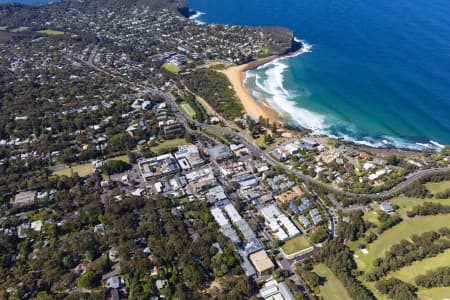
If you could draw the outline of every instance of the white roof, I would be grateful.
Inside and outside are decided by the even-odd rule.
[[[211,213],[216,221],[219,225],[221,227],[225,226],[230,224],[228,220],[225,216],[220,208],[213,208],[212,210],[211,208]]]
[[[242,218],[236,209],[232,204],[228,204],[224,206],[224,208],[230,218],[233,222],[238,222],[236,221],[242,220]]]

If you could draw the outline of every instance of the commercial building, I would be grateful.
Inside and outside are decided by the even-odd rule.
[[[138,165],[141,172],[142,177],[147,180],[153,177],[158,177],[171,174],[174,174],[180,171],[180,169],[173,155],[170,153],[147,159],[143,159],[138,161]]]
[[[261,275],[263,272],[271,270],[275,267],[272,261],[264,250],[260,250],[260,251],[254,253],[249,256],[249,258],[251,262],[255,268],[257,272]]]
[[[294,296],[288,287],[285,282],[278,283],[274,280],[267,282],[262,289],[260,289],[259,293],[261,297],[262,298],[266,300],[295,300]]]

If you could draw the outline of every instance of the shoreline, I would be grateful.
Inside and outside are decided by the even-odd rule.
[[[261,117],[268,119],[271,123],[275,123],[279,129],[289,136],[297,136],[311,133],[310,129],[300,129],[288,128],[283,120],[279,111],[272,107],[268,103],[257,101],[244,85],[244,73],[249,70],[252,70],[269,63],[277,59],[295,56],[303,53],[304,49],[302,46],[299,50],[282,55],[274,55],[258,59],[242,65],[233,66],[229,67],[221,72],[228,78],[236,94],[243,106],[246,114],[257,120]]]
[[[279,124],[281,123],[278,118],[280,113],[273,108],[265,105],[264,105],[256,100],[251,94],[244,86],[244,73],[249,70],[254,69],[260,66],[270,62],[279,57],[280,56],[271,56],[264,58],[260,59],[241,65],[230,67],[220,72],[226,75],[232,86],[237,96],[244,107],[245,113],[249,115],[257,120],[262,116],[263,118],[267,118],[273,123]]]
[[[256,60],[242,65],[233,66],[229,67],[221,72],[228,78],[237,96],[244,107],[245,113],[258,120],[260,116],[267,119],[272,123],[276,123],[280,130],[290,137],[295,136],[309,135],[313,132],[308,128],[302,129],[297,129],[286,126],[279,111],[272,107],[267,103],[263,103],[256,100],[246,88],[244,84],[244,73],[249,70],[252,70],[269,63],[277,59],[296,56],[302,54],[305,50],[302,46],[299,50],[282,55],[274,55]],[[339,138],[332,138],[349,145],[352,145],[362,151],[384,153],[400,153],[407,156],[412,153],[416,154],[422,151],[416,149],[400,147],[375,147],[359,144],[352,141],[346,141]]]

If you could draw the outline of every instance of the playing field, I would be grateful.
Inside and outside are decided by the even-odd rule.
[[[326,265],[322,264],[317,264],[319,265],[315,265],[313,271],[317,273],[319,276],[327,278],[323,286],[320,287],[320,295],[326,300],[351,300],[352,298],[348,295],[347,291],[340,281],[331,271]]]
[[[287,241],[282,247],[283,252],[288,255],[290,255],[306,249],[311,247],[310,243],[308,241],[304,236],[305,235],[300,235]]]
[[[41,30],[36,32],[43,34],[56,36],[58,35],[62,35],[65,33],[62,31],[55,30],[49,29],[45,29],[47,30]]]
[[[190,104],[186,102],[184,102],[180,104],[180,107],[185,114],[190,118],[194,118],[196,114],[194,110]]]

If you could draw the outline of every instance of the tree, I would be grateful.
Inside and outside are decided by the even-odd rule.
[[[81,275],[78,280],[78,286],[82,288],[94,288],[97,284],[97,280],[98,282],[99,278],[95,273],[91,271],[87,271],[86,273]]]
[[[412,285],[402,281],[396,278],[388,278],[390,279],[378,281],[375,286],[381,293],[386,294],[392,299],[407,300],[416,300],[417,298],[416,292],[417,288]]]

